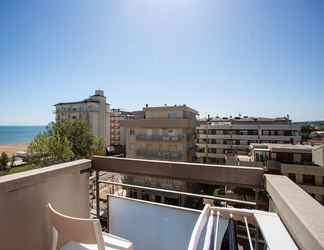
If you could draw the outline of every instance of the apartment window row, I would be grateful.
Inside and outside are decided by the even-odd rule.
[[[199,134],[207,134],[207,133],[211,135],[258,135],[258,130],[240,130],[222,129],[198,129],[197,132]]]
[[[314,175],[310,175],[304,174],[302,176],[302,183],[300,184],[310,185],[314,185],[316,184],[315,180],[315,176]],[[288,173],[288,178],[292,180],[294,182],[296,182],[296,174],[294,173]],[[324,185],[324,175],[322,178],[322,185]]]
[[[203,158],[199,158],[198,161],[202,163],[218,164],[224,165],[225,163],[225,158],[221,158],[209,157],[201,157]]]
[[[224,139],[226,140],[220,139],[202,139],[198,138],[197,141],[198,144],[212,144],[229,145],[248,145],[252,143],[256,143],[259,141],[253,140],[240,140]]]
[[[293,136],[298,134],[298,132],[293,130],[262,130],[262,135],[269,136]]]

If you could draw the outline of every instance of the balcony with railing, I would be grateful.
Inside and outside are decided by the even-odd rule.
[[[180,142],[184,140],[184,135],[169,135],[151,134],[152,135],[144,134],[137,134],[136,136],[136,140],[149,141],[156,141],[173,142]]]
[[[89,192],[92,193],[89,184],[90,172],[94,171],[95,175],[93,179],[95,192],[94,199],[95,216],[101,220],[102,227],[111,234],[111,239],[118,239],[116,236],[132,241],[134,249],[205,249],[215,244],[217,250],[225,243],[238,244],[243,249],[324,249],[324,228],[323,207],[304,191],[285,176],[264,175],[263,170],[258,168],[201,164],[164,161],[139,160],[123,158],[105,157],[93,157],[93,160],[81,160],[60,164],[16,174],[0,177],[0,249],[31,249],[36,250],[51,249],[52,235],[52,223],[49,218],[47,206],[49,202],[60,212],[69,216],[87,218],[91,215],[92,202],[89,202]],[[234,185],[255,188],[255,201],[251,202],[220,197],[165,190],[120,183],[116,177],[113,182],[104,178],[104,173],[172,179],[195,183]],[[193,196],[192,198],[203,200],[205,204],[210,203],[203,210],[184,207],[179,207],[180,203],[171,205],[165,204],[160,201],[145,201],[134,198],[126,197],[128,190],[144,191],[147,189],[158,194],[170,192],[179,197]],[[274,212],[260,211],[260,198],[258,194],[263,190],[269,198],[269,209]],[[73,235],[82,235],[83,227],[76,227]],[[59,247],[67,242],[61,241]],[[230,241],[226,236],[231,235]],[[90,249],[84,247],[76,249]]]
[[[168,150],[163,150],[145,149],[137,149],[136,151],[136,155],[139,156],[149,159],[155,159],[174,160],[181,160],[183,156],[184,155],[180,152]]]

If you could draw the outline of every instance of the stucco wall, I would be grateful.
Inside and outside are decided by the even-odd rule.
[[[51,229],[47,215],[47,210],[46,206],[50,201],[54,208],[67,215],[79,217],[89,217],[89,176],[88,172],[80,174],[80,171],[91,167],[91,160],[79,160],[73,162],[65,163],[17,174],[6,176],[0,178],[0,249],[13,250],[31,249],[34,250],[44,250],[49,249],[51,238]]]

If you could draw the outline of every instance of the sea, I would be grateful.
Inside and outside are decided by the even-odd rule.
[[[22,143],[31,142],[33,139],[37,134],[46,130],[46,126],[0,126],[0,144],[11,144]]]

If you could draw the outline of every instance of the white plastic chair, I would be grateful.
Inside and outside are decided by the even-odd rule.
[[[60,242],[66,243],[61,250],[103,250],[118,249],[122,250],[124,249],[133,250],[133,244],[129,241],[125,239],[115,236],[111,234],[107,234],[102,232],[100,223],[98,219],[89,219],[70,217],[62,214],[55,210],[49,202],[48,209],[50,218],[52,225],[52,245],[51,250],[57,250],[58,240],[60,237]]]

